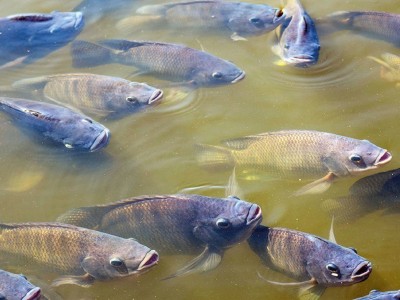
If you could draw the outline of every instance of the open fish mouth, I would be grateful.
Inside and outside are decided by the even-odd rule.
[[[96,151],[108,145],[109,141],[110,133],[108,129],[105,129],[99,134],[91,146],[90,149],[91,152]]]
[[[253,204],[250,209],[248,215],[246,219],[246,224],[248,225],[254,222],[261,221],[262,217],[262,213],[261,209],[258,205],[254,204]]]
[[[351,278],[353,281],[360,282],[366,280],[369,276],[372,271],[372,265],[370,262],[366,261],[365,261],[361,263],[356,267],[351,276]]]
[[[150,98],[148,102],[149,105],[154,103],[155,102],[156,102],[162,98],[163,96],[163,91],[158,89],[155,91],[154,91]]]
[[[314,56],[308,55],[295,55],[297,56],[290,57],[287,61],[291,64],[295,65],[304,66],[314,64],[316,63],[316,60]]]
[[[21,299],[24,300],[36,300],[40,299],[41,295],[41,289],[38,287],[36,287],[32,289]]]
[[[152,250],[148,252],[143,260],[139,266],[137,270],[139,271],[144,269],[149,268],[158,263],[159,257],[158,253],[154,250]]]
[[[243,70],[235,79],[231,81],[231,83],[235,83],[241,80],[245,77],[245,73]]]
[[[392,156],[385,148],[380,155],[377,158],[374,164],[375,166],[382,165],[388,163],[392,158]]]

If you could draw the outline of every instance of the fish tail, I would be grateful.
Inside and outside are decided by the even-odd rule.
[[[100,45],[81,40],[77,40],[72,43],[71,48],[73,63],[73,67],[78,68],[84,68],[97,66],[109,63],[111,63],[111,50],[107,48]]]
[[[231,169],[235,166],[235,161],[233,156],[230,150],[219,146],[206,145],[202,144],[195,145],[197,154],[197,160],[199,164],[207,168],[227,169]]]
[[[90,229],[96,229],[99,227],[102,217],[104,214],[104,207],[82,207],[80,208],[74,208],[70,210],[58,217],[56,221],[62,223],[69,224]]]

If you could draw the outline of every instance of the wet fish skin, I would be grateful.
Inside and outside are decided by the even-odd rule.
[[[118,116],[136,112],[156,103],[162,98],[163,92],[160,90],[143,83],[132,82],[121,78],[87,73],[73,73],[69,74],[59,74],[19,80],[13,84],[13,89],[28,91],[39,90],[49,99],[59,102],[69,104],[87,113],[91,113],[106,116]]]
[[[16,258],[16,264],[22,267],[29,265],[38,265],[43,269],[64,275],[52,282],[54,286],[65,284],[75,284],[83,286],[91,285],[96,280],[105,280],[132,275],[140,272],[154,265],[158,260],[158,254],[153,250],[131,239],[125,239],[96,231],[59,223],[16,223],[14,224],[0,224],[0,252],[5,257]],[[69,245],[67,250],[65,244]]]
[[[0,298],[10,300],[39,300],[41,296],[41,289],[35,286],[29,282],[25,276],[21,274],[17,275],[0,269]]]
[[[212,1],[199,1],[177,2],[167,3],[159,5],[146,5],[139,8],[136,12],[142,15],[161,16],[170,25],[190,27],[212,28],[219,29],[227,29],[234,33],[241,35],[259,35],[270,31],[274,29],[283,22],[285,16],[281,10],[262,4],[255,4],[242,2]]]
[[[338,29],[343,30],[351,30],[354,32],[370,37],[376,38],[387,41],[396,45],[396,46],[400,46],[400,15],[391,13],[375,11],[338,11],[327,16],[324,20],[324,22],[328,22]]]
[[[206,145],[196,145],[197,151],[197,160],[202,166],[212,168],[232,168],[236,166],[236,170],[258,170],[290,178],[313,178],[323,176],[322,178],[304,187],[298,194],[307,193],[318,193],[326,190],[332,181],[340,177],[361,175],[366,171],[375,169],[391,160],[391,155],[388,151],[377,146],[366,140],[359,140],[330,133],[307,130],[285,130],[274,132],[270,132],[223,141],[226,147]]]
[[[137,68],[144,73],[150,73],[171,80],[175,80],[191,84],[195,86],[209,86],[234,83],[244,78],[245,73],[233,64],[210,54],[181,45],[156,42],[145,42],[121,40],[105,40],[101,41],[96,44],[80,40],[72,42],[72,49],[73,65],[78,68],[95,66],[110,63],[116,63],[133,66]]]
[[[289,277],[299,281],[298,284],[294,283],[288,283],[285,285],[296,285],[311,288],[317,287],[321,289],[328,287],[350,285],[366,280],[369,276],[372,270],[371,263],[364,258],[358,255],[353,249],[343,247],[337,244],[310,234],[285,228],[272,228],[259,225],[248,240],[249,246],[261,259],[266,266],[282,273]]]
[[[14,61],[30,63],[65,45],[75,38],[82,30],[84,26],[84,20],[81,12],[53,12],[49,14],[37,13],[30,13],[13,15],[6,17],[0,19],[0,51],[0,66]]]
[[[308,67],[318,62],[320,47],[318,34],[313,20],[304,9],[298,0],[288,0],[287,5],[283,8],[283,12],[286,16],[286,18],[282,25],[277,29],[278,45],[274,46],[272,50],[287,64],[297,67]]]
[[[224,250],[248,238],[253,230],[262,220],[260,206],[231,197],[224,199],[193,195],[160,195],[158,196],[145,196],[130,198],[109,204],[89,207],[85,207],[73,209],[60,216],[57,221],[94,229],[127,238],[133,237],[141,243],[157,250],[161,255],[168,254],[197,254],[204,250],[202,254],[194,260],[194,264],[178,274],[201,270],[209,270],[216,267],[221,259]]]
[[[88,117],[61,106],[47,103],[23,99],[14,98],[0,97],[0,109],[14,119],[16,123],[28,129],[36,132],[53,142],[62,144],[67,148],[83,151],[93,152],[101,149],[108,145],[110,137],[110,133],[108,129]]]
[[[373,290],[366,296],[354,299],[355,300],[393,300],[400,299],[400,290],[396,291],[391,291],[381,292],[377,290]]]

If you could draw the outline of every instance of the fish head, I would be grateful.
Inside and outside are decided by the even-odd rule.
[[[224,60],[212,57],[206,56],[211,59],[205,59],[203,64],[199,64],[196,69],[192,70],[191,78],[194,85],[203,86],[203,85],[208,86],[228,84],[235,83],[241,80],[245,77],[245,72],[234,65],[234,64]]]
[[[31,284],[24,275],[21,274],[19,275],[0,270],[0,299],[10,299],[33,300],[39,300],[41,296],[41,289]]]
[[[356,250],[353,248],[347,248],[325,240],[317,238],[321,242],[316,242],[319,246],[310,253],[306,268],[310,276],[316,280],[320,284],[326,286],[334,286],[351,285],[366,280],[369,276],[372,270],[372,264],[364,258],[358,255]]]
[[[148,106],[157,104],[162,99],[163,95],[163,91],[155,88],[144,83],[131,82],[128,89],[124,93],[124,100],[127,106],[130,111],[134,111]]]
[[[258,205],[243,201],[235,197],[229,197],[220,203],[223,208],[218,214],[202,218],[194,228],[194,235],[205,244],[212,245],[220,249],[227,248],[247,239],[251,234],[254,229],[262,220],[262,214],[261,209]]]

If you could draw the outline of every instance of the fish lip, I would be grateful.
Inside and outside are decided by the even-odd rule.
[[[252,205],[249,210],[246,220],[246,225],[259,221],[261,221],[262,215],[262,211],[260,207],[256,204],[252,204]]]
[[[296,64],[303,65],[307,64],[308,65],[317,63],[314,57],[310,55],[295,55],[297,56],[290,57],[287,61],[292,64]]]
[[[152,250],[148,252],[145,257],[140,264],[137,270],[139,271],[145,269],[149,268],[153,266],[158,263],[159,257],[158,253],[154,250]]]
[[[358,282],[366,280],[369,276],[372,271],[372,266],[371,262],[367,261],[365,261],[361,263],[356,267],[351,276],[351,279],[356,281]]]
[[[377,158],[374,164],[374,166],[377,166],[385,164],[389,162],[392,158],[392,156],[390,152],[389,152],[385,149],[382,150],[380,154]]]
[[[241,80],[245,77],[245,73],[246,72],[242,71],[241,72],[235,79],[230,82],[232,83],[236,83]]]
[[[41,295],[41,289],[38,287],[36,287],[32,289],[21,299],[24,300],[36,300],[40,299]]]
[[[159,89],[158,89],[154,91],[150,98],[148,102],[149,105],[153,104],[155,102],[160,101],[163,96],[163,91]]]
[[[108,145],[110,133],[108,129],[104,129],[96,138],[92,145],[91,144],[90,151],[92,152],[96,151]]]

